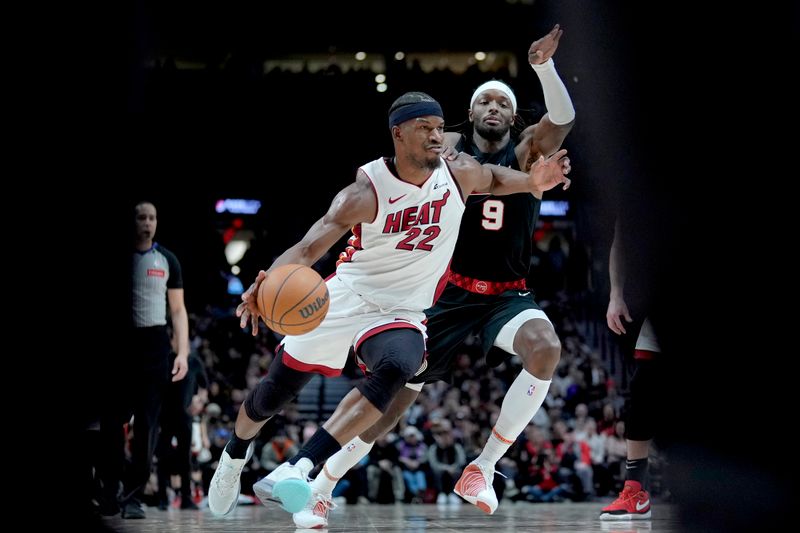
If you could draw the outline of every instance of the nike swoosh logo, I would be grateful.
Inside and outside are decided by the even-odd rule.
[[[530,292],[519,292],[518,294],[521,296],[526,296],[530,294]]]
[[[640,511],[649,505],[649,499],[643,502],[637,502],[636,505],[636,510],[639,511]]]
[[[444,183],[439,183],[434,185],[434,190],[440,187],[446,186],[448,184]]]
[[[406,196],[406,194],[405,194],[401,196],[393,199],[391,198],[388,200],[390,204],[392,204],[398,201]]]

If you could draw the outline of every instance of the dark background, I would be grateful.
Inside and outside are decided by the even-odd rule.
[[[386,125],[386,111],[393,100],[407,90],[426,90],[442,103],[449,125],[461,124],[466,117],[466,105],[474,88],[493,74],[457,81],[436,72],[420,76],[397,70],[391,57],[397,50],[447,54],[485,49],[514,52],[520,67],[518,78],[506,80],[516,87],[527,124],[538,120],[542,113],[540,83],[527,65],[527,50],[532,40],[546,33],[558,21],[567,31],[556,55],[557,66],[572,95],[580,118],[566,144],[573,162],[575,185],[568,195],[555,192],[548,198],[569,198],[582,240],[606,250],[625,179],[637,182],[637,197],[656,183],[629,170],[637,158],[632,121],[640,98],[628,69],[635,47],[629,44],[638,28],[618,7],[565,2],[507,2],[500,0],[468,7],[456,2],[375,3],[278,5],[254,3],[226,9],[213,4],[136,2],[128,30],[135,45],[127,51],[133,56],[122,79],[127,113],[112,127],[124,130],[107,178],[112,188],[124,187],[131,203],[150,198],[159,208],[158,240],[172,248],[187,265],[187,298],[192,308],[217,296],[218,287],[208,283],[221,268],[221,226],[227,222],[210,211],[218,197],[260,198],[264,206],[258,216],[244,220],[262,238],[260,250],[253,250],[243,264],[245,280],[293,242],[325,211],[335,193],[353,180],[357,166],[393,150]],[[262,62],[289,54],[326,53],[350,56],[358,50],[387,57],[389,92],[376,93],[371,74],[321,77],[304,75],[264,76]],[[175,71],[170,65],[175,59],[209,64],[203,71]]]

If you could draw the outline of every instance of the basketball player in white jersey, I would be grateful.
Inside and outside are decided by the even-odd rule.
[[[290,263],[312,265],[352,227],[351,250],[327,284],[331,301],[328,314],[317,329],[300,336],[285,337],[266,376],[248,396],[238,414],[233,437],[224,450],[210,487],[209,508],[219,516],[234,509],[240,489],[240,472],[252,454],[252,441],[266,421],[293,399],[315,372],[330,376],[341,373],[351,346],[368,377],[343,399],[332,416],[301,449],[299,453],[253,486],[260,500],[278,502],[290,513],[303,509],[312,494],[306,474],[379,419],[399,389],[422,367],[425,350],[424,310],[434,303],[437,291],[444,286],[446,272],[457,239],[465,198],[474,191],[491,191],[494,195],[546,191],[561,183],[568,185],[569,162],[563,149],[547,159],[540,158],[528,174],[503,167],[480,164],[468,156],[446,164],[441,157],[444,121],[440,104],[427,94],[412,91],[395,100],[389,111],[389,124],[396,156],[376,160],[359,168],[355,181],[337,195],[327,213],[313,225],[301,241],[277,258],[271,268]],[[261,271],[253,285],[242,295],[243,302],[237,310],[243,329],[250,323],[255,335],[259,315],[255,295],[268,273]]]
[[[493,486],[495,467],[544,402],[554,372],[560,359],[561,345],[553,325],[524,282],[529,273],[533,232],[536,226],[541,198],[523,193],[498,197],[476,193],[468,199],[450,269],[449,281],[435,305],[426,311],[427,352],[426,367],[419,372],[398,392],[377,423],[348,443],[328,460],[312,484],[312,501],[293,517],[296,526],[303,528],[327,527],[333,489],[340,478],[370,451],[376,438],[391,430],[417,398],[425,384],[440,381],[451,383],[461,345],[470,335],[479,334],[481,341],[478,345],[490,368],[498,365],[513,355],[519,356],[522,367],[510,384],[502,402],[500,411],[480,454],[465,468],[452,489],[455,494],[489,514],[493,514],[499,503]],[[575,121],[575,111],[566,88],[555,69],[553,59],[563,30],[556,24],[549,33],[533,42],[528,51],[529,63],[540,79],[547,113],[538,122],[522,131],[518,138],[512,138],[511,129],[516,120],[517,100],[512,88],[496,79],[476,87],[470,102],[469,120],[473,126],[463,133],[446,133],[445,144],[480,161],[522,170],[542,155],[552,154],[559,149]]]

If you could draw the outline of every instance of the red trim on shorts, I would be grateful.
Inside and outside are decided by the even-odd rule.
[[[504,282],[486,281],[459,274],[451,271],[449,278],[449,282],[470,292],[487,295],[496,295],[510,289],[526,290],[526,279]]]
[[[653,360],[659,352],[649,350],[645,350],[637,349],[634,352],[634,360]]]
[[[356,365],[362,372],[365,376],[368,376],[369,372],[365,364],[360,360],[354,349],[354,356]]]
[[[335,377],[340,375],[343,369],[336,369],[323,365],[318,365],[305,363],[294,358],[283,349],[283,358],[282,362],[288,367],[298,371],[309,373],[317,373],[327,377]]]
[[[334,270],[331,274],[324,279],[325,282],[329,281],[331,279],[335,276],[336,276],[336,270]]]

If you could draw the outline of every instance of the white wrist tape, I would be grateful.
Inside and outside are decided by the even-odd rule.
[[[567,124],[573,121],[575,117],[575,111],[571,99],[563,82],[556,71],[552,58],[541,64],[530,64],[539,78],[542,86],[544,98],[550,121],[554,124],[559,125]]]

